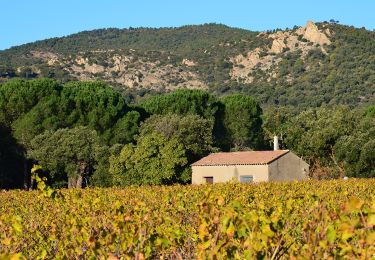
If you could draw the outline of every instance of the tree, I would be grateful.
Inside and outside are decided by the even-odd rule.
[[[105,149],[100,149],[98,153],[98,162],[97,167],[96,167],[94,172],[90,178],[90,185],[92,185],[98,187],[110,187],[114,185],[118,185],[119,183],[117,179],[115,179],[119,176],[114,175],[109,172],[110,167],[110,163],[109,158],[112,156],[116,156],[118,157],[123,147],[124,146],[120,144],[116,144],[111,147],[108,150],[107,147],[102,147]]]
[[[94,82],[79,82],[67,84],[63,86],[57,85],[55,81],[49,80],[33,80],[29,81],[15,81],[0,87],[0,120],[9,122],[13,130],[13,135],[22,147],[20,151],[24,151],[24,161],[25,189],[30,182],[30,161],[26,160],[26,154],[31,150],[31,142],[37,135],[46,131],[55,131],[61,128],[72,128],[82,126],[86,126],[91,129],[97,131],[100,138],[105,144],[111,145],[117,143],[125,144],[133,141],[135,136],[138,132],[138,126],[144,115],[143,110],[136,107],[129,107],[125,102],[121,95],[102,83]]]
[[[23,166],[23,161],[24,161],[22,148],[11,135],[11,131],[5,126],[0,123],[0,189],[18,188],[22,188],[24,179],[22,168]]]
[[[138,131],[138,125],[142,118],[140,114],[132,108],[127,105],[121,95],[101,82],[76,82],[64,85],[59,95],[50,97],[42,100],[33,107],[29,112],[24,114],[13,123],[16,138],[20,140],[27,148],[31,139],[38,134],[48,130],[55,130],[59,128],[68,128],[80,126],[86,126],[93,130],[97,131],[101,139],[108,144],[113,144],[117,142],[126,143],[133,141],[133,137]]]
[[[209,119],[216,119],[216,114],[219,108],[219,104],[213,96],[204,91],[198,90],[183,90],[178,90],[162,95],[152,97],[147,100],[141,104],[149,114],[157,114],[164,115],[168,114],[189,115],[198,115],[204,118]]]
[[[305,157],[312,163],[315,157],[327,162],[332,162],[333,148],[339,138],[346,135],[350,135],[354,131],[356,118],[355,114],[350,111],[348,107],[338,107],[335,109],[322,108],[318,109],[311,109],[301,113],[297,116],[292,118],[287,124],[287,128],[288,130],[284,140],[287,146],[292,149],[298,154]]]
[[[224,111],[224,105],[207,92],[200,90],[192,90],[184,89],[182,90],[178,90],[165,94],[152,97],[140,104],[149,114],[158,114],[160,115],[175,114],[184,116],[189,115],[198,115],[213,122],[213,141],[216,146],[222,148],[223,146],[222,141],[222,137],[225,133],[225,131],[222,120]]]
[[[61,90],[61,86],[55,81],[50,79],[46,79],[24,80],[14,79],[8,81],[2,85],[0,85],[0,120],[8,126],[22,115],[29,111],[42,100],[48,99],[52,96],[57,96],[60,90]]]
[[[142,117],[139,112],[135,111],[131,111],[127,113],[124,116],[117,120],[113,127],[108,129],[107,131],[109,131],[111,135],[109,142],[111,144],[126,144],[131,142],[134,140],[134,136],[138,133],[138,126],[140,123],[142,119]]]
[[[375,177],[375,142],[374,138],[375,134],[375,115],[367,113],[372,109],[367,109],[367,110],[362,118],[358,117],[355,129],[351,132],[339,138],[333,148],[334,153],[336,156],[338,161],[342,163],[345,170],[345,174],[350,177]],[[355,114],[358,116],[359,112]]]
[[[56,182],[66,185],[66,180],[69,188],[77,187],[78,188],[82,187],[85,181],[87,182],[89,177],[95,169],[96,164],[99,160],[98,156],[103,148],[95,131],[89,129],[85,127],[79,127],[71,129],[66,128],[55,131],[47,131],[42,134],[35,137],[31,142],[31,149],[29,153],[30,158],[37,160],[50,174],[50,177]]]
[[[24,187],[27,188],[30,182],[30,173],[28,167],[28,162],[26,158],[26,153],[29,142],[35,135],[31,133],[41,133],[33,127],[37,120],[41,120],[41,118],[34,117],[35,120],[29,120],[29,127],[21,128],[26,125],[21,123],[19,129],[13,125],[36,107],[39,103],[50,100],[54,100],[59,94],[61,87],[56,81],[48,79],[24,80],[14,79],[8,81],[2,85],[0,85],[0,123],[4,125],[9,131],[8,135],[11,136],[11,129],[12,127],[15,133],[13,136],[17,138],[11,142],[16,144],[11,146],[13,150],[8,150],[8,154],[17,154],[17,166],[13,166],[13,168],[19,168],[19,164],[23,166],[24,182]],[[18,160],[23,158],[23,163]],[[6,169],[3,171],[11,171],[10,169]],[[17,132],[20,136],[16,136]]]
[[[102,133],[113,126],[125,113],[131,110],[126,104],[124,99],[119,94],[102,82],[73,82],[71,83],[65,84],[61,94],[57,111],[57,114],[61,122],[61,127],[67,127],[83,125],[87,126],[92,129],[97,131],[98,133]]]
[[[110,173],[112,174],[115,185],[151,185],[170,184],[183,181],[186,179],[186,174],[184,171],[187,161],[183,147],[175,137],[169,140],[159,133],[153,133],[148,135],[142,136],[137,140],[137,145],[129,144],[125,145],[118,156],[110,156]]]
[[[262,121],[261,117],[262,113],[262,109],[252,97],[239,94],[223,97],[221,101],[224,105],[225,109],[223,121],[227,132],[226,143],[226,149],[232,149],[236,150],[243,149],[260,149],[264,147],[264,134],[262,128]]]
[[[140,135],[145,136],[156,132],[161,134],[168,140],[173,138],[177,139],[180,144],[182,144],[186,152],[188,162],[191,163],[200,158],[206,155],[213,150],[213,138],[212,134],[213,130],[213,121],[205,119],[197,115],[191,115],[183,116],[172,114],[167,115],[153,115],[142,123],[140,129]]]
[[[14,136],[20,144],[22,144],[26,152],[30,149],[30,143],[33,138],[39,134],[45,131],[54,131],[62,127],[61,121],[57,115],[56,110],[59,106],[59,97],[55,96],[51,96],[47,101],[47,99],[40,102],[36,105],[29,111],[18,118],[17,120],[12,123],[13,133]]]

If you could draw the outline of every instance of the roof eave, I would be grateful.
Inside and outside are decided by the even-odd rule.
[[[229,166],[244,165],[267,165],[270,163],[259,163],[257,164],[191,164],[191,166]]]

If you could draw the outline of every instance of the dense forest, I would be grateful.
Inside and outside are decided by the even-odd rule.
[[[208,153],[218,151],[255,150],[266,150],[271,148],[272,136],[276,134],[282,138],[282,148],[291,149],[308,161],[312,167],[311,178],[362,177],[375,177],[375,106],[370,106],[353,109],[346,106],[311,108],[301,112],[298,108],[283,107],[263,110],[253,97],[242,94],[236,94],[219,97],[202,90],[178,90],[145,98],[141,102],[129,104],[121,94],[103,82],[73,82],[62,84],[52,79],[42,79],[29,80],[13,79],[0,84],[0,188],[28,188],[35,185],[29,173],[33,164],[39,164],[43,167],[39,174],[47,177],[49,184],[56,187],[115,186],[154,184],[190,183],[190,164]]]
[[[177,28],[155,28],[104,29],[82,32],[64,37],[44,40],[15,47],[0,52],[0,81],[15,77],[28,78],[46,77],[55,79],[61,83],[80,80],[102,80],[113,86],[127,96],[127,101],[136,102],[137,97],[153,93],[162,93],[181,88],[190,88],[201,89],[217,96],[239,93],[253,96],[263,107],[284,106],[294,106],[302,109],[324,106],[346,105],[352,107],[374,105],[375,87],[375,32],[329,22],[309,24],[310,27],[296,27],[292,29],[257,32],[234,28],[218,24],[208,24],[196,26],[185,26]],[[327,40],[322,43],[314,38]]]

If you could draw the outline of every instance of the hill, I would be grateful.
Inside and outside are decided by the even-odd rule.
[[[308,22],[305,26],[284,30],[276,30],[264,32],[254,32],[218,24],[210,24],[156,29],[152,28],[104,29],[82,32],[65,37],[48,39],[11,48],[0,52],[0,77],[4,79],[15,77],[48,77],[55,78],[64,82],[72,80],[104,80],[125,93],[141,94],[151,91],[163,92],[179,88],[188,88],[205,89],[217,95],[239,92],[252,95],[264,106],[285,106],[312,107],[342,104],[354,106],[375,103],[375,32],[327,22],[318,23]]]

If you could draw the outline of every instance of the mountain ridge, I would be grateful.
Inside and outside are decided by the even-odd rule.
[[[264,32],[255,32],[219,24],[209,24],[168,28],[102,29],[81,32],[64,37],[48,39],[11,48],[0,52],[0,78],[20,77],[51,77],[62,81],[79,80],[102,80],[125,92],[156,91],[160,92],[183,88],[192,88],[205,89],[218,95],[237,92],[254,95],[262,105],[289,105],[306,107],[337,104],[360,105],[374,102],[375,67],[373,62],[375,58],[375,33],[367,30],[326,22],[313,24],[310,20],[306,25],[287,30],[276,30]]]

